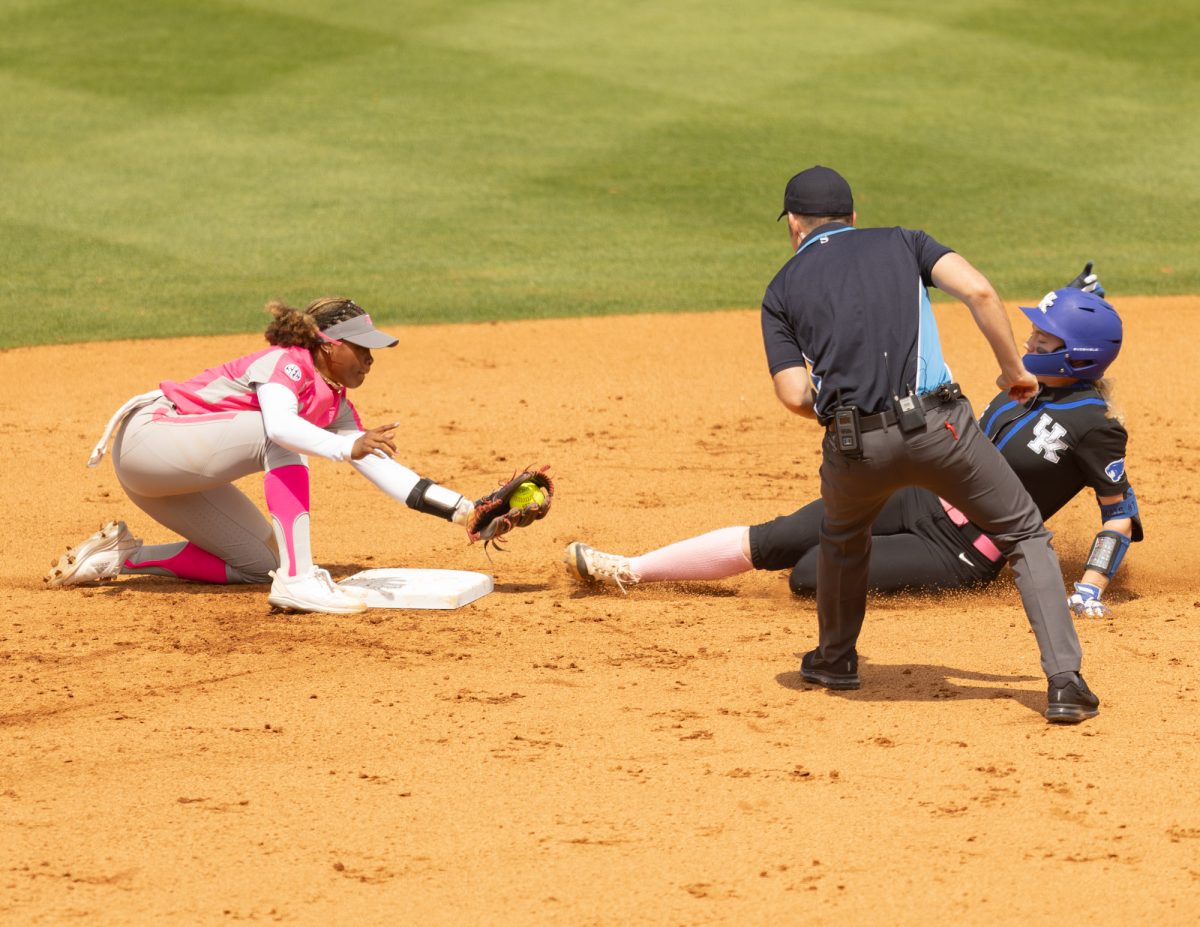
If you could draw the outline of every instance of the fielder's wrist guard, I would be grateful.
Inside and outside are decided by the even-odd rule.
[[[421,478],[410,492],[406,500],[406,505],[414,510],[450,521],[453,521],[460,504],[465,499],[461,494],[435,483],[427,478]]]

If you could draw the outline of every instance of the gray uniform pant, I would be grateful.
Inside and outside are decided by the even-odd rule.
[[[1041,653],[1041,665],[1047,676],[1080,669],[1081,650],[1066,600],[1060,566],[1050,543],[1051,536],[1026,489],[976,423],[966,398],[929,409],[925,429],[904,435],[896,425],[862,434],[863,458],[851,459],[838,452],[831,433],[825,436],[820,474],[825,513],[820,533],[816,596],[820,632],[819,659],[832,666],[857,664],[856,644],[865,616],[872,524],[892,492],[909,485],[923,486],[953,504],[993,540],[1011,564],[1022,601]]]
[[[235,480],[259,472],[307,462],[303,456],[273,443],[266,436],[261,412],[253,411],[180,416],[168,400],[161,399],[132,413],[121,426],[114,441],[112,459],[120,483],[131,500],[156,521],[225,562],[228,583],[269,582],[269,572],[279,567],[279,557],[272,527],[253,502],[232,484]],[[142,547],[135,562],[165,559],[177,553],[183,544]]]

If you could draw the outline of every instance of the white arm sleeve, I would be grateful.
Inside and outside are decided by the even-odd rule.
[[[381,457],[369,454],[361,459],[351,461],[351,465],[381,490],[399,502],[407,504],[409,495],[420,479],[417,474],[391,458]]]
[[[334,434],[318,427],[300,417],[297,398],[288,388],[278,383],[266,383],[258,386],[256,391],[267,437],[276,444],[298,453],[313,455],[336,461],[349,460],[359,433],[349,434]]]
[[[474,504],[455,491],[424,478],[390,458],[368,455],[362,459],[351,461],[352,466],[381,490],[414,510],[439,517],[465,527],[474,509]]]

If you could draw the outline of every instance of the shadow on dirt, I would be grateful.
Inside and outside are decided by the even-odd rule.
[[[1045,688],[1040,676],[991,674],[940,665],[922,664],[877,664],[861,659],[859,668],[863,688],[856,690],[825,690],[831,695],[853,701],[875,702],[884,701],[911,701],[916,702],[982,699],[1012,699],[1039,715],[1045,708]],[[775,679],[782,687],[798,691],[823,690],[823,686],[806,682],[796,670],[778,674]],[[1035,689],[1008,687],[1014,683],[1039,682]],[[964,684],[960,680],[977,685]]]
[[[506,582],[494,583],[494,592],[513,594],[516,593],[527,593],[547,591],[551,586],[546,583],[528,583]]]
[[[263,596],[269,591],[270,583],[242,584],[215,584],[146,575],[129,575],[103,584],[81,585],[68,591],[78,590],[89,594],[111,598],[128,593],[143,594],[179,594],[215,596],[236,596],[249,591],[256,591]]]

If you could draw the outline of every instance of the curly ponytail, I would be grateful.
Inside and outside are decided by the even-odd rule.
[[[314,351],[320,343],[317,323],[311,316],[302,311],[289,306],[279,301],[270,301],[265,308],[274,318],[265,330],[265,338],[269,344],[279,347],[301,346]]]

